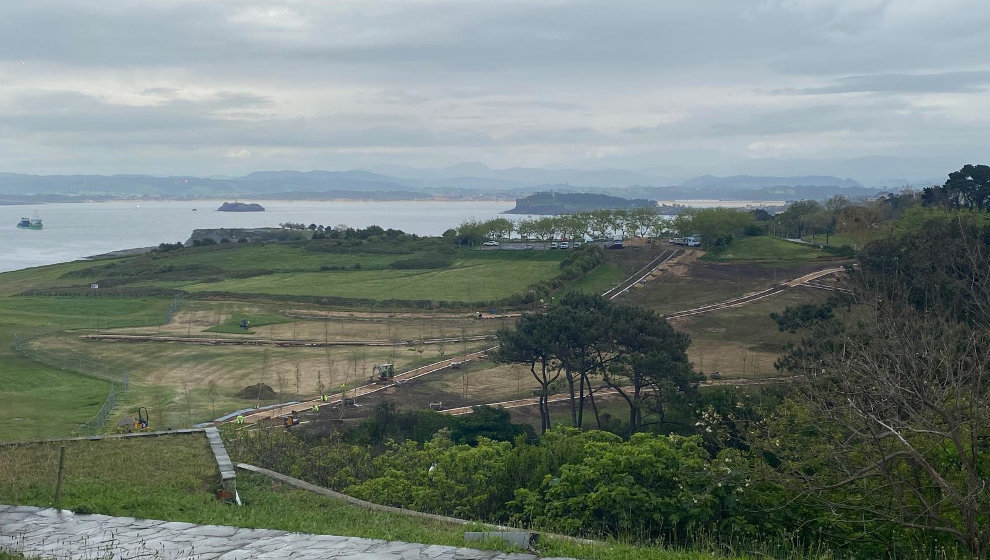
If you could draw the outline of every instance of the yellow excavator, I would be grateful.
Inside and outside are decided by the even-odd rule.
[[[138,407],[138,418],[134,420],[133,425],[133,431],[149,431],[149,416],[147,408],[143,407]]]

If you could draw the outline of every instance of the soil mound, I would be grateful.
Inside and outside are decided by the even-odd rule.
[[[253,399],[268,400],[275,399],[277,395],[273,388],[266,384],[260,383],[259,384],[251,385],[244,388],[233,395],[234,397],[247,400]]]

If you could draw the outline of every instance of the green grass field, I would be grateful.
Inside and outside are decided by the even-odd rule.
[[[620,265],[607,263],[601,265],[584,277],[575,282],[566,288],[563,292],[575,291],[590,294],[598,295],[604,293],[629,276],[626,272]]]
[[[80,425],[90,420],[100,409],[108,393],[109,385],[107,381],[60,371],[4,351],[0,356],[0,401],[3,405],[0,415],[0,441],[51,438],[73,433]]]
[[[41,331],[87,328],[103,328],[161,322],[171,300],[147,298],[32,297],[0,296],[0,402],[4,403],[0,416],[0,440],[38,439],[70,434],[99,411],[110,389],[107,381],[59,370],[22,357],[13,350],[14,335],[25,337]],[[8,273],[15,278],[38,271],[32,270]]]
[[[430,270],[367,270],[277,274],[188,285],[183,288],[191,292],[221,292],[374,299],[424,300],[466,302],[481,302],[501,299],[512,295],[522,288],[553,277],[559,269],[558,261],[538,260],[511,260],[497,263],[490,260],[464,259],[448,269]]]
[[[832,258],[815,247],[796,243],[776,238],[763,236],[743,237],[735,239],[729,246],[710,251],[699,260],[707,262],[759,262],[779,266],[799,262],[804,262]]]

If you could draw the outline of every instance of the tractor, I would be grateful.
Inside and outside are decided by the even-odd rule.
[[[386,383],[394,381],[395,374],[394,371],[394,365],[390,363],[378,365],[373,366],[372,375],[372,379],[375,379],[375,374],[377,371],[377,381],[380,382]]]

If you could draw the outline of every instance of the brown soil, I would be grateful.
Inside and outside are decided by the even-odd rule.
[[[688,277],[692,266],[700,256],[704,255],[704,252],[698,250],[686,249],[684,253],[658,267],[662,270],[666,271],[670,274],[677,277]]]
[[[273,388],[266,384],[261,383],[245,387],[240,391],[231,396],[247,400],[253,399],[268,400],[275,399],[278,395]]]

